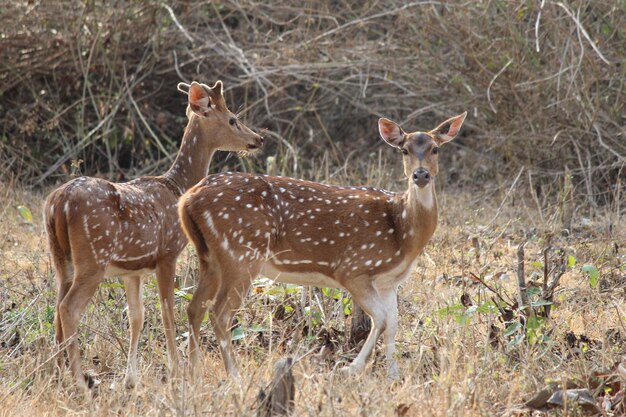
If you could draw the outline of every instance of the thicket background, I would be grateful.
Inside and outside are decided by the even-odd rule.
[[[400,121],[406,130],[428,129],[447,117],[469,110],[462,136],[453,146],[463,148],[446,160],[445,181],[467,185],[519,176],[539,199],[562,186],[561,178],[566,169],[571,170],[576,198],[586,206],[614,204],[625,180],[626,145],[626,2],[622,0],[522,1],[487,0],[481,1],[258,1],[246,0],[197,2],[107,1],[13,1],[0,4],[0,171],[3,181],[42,186],[67,180],[74,173],[105,176],[117,180],[165,170],[176,150],[185,124],[185,98],[175,87],[179,81],[225,82],[227,100],[252,128],[269,128],[269,140],[261,157],[250,160],[242,169],[268,170],[266,156],[278,156],[278,171],[307,177],[320,160],[331,169],[361,169],[378,157],[397,158],[378,138],[376,121],[380,115]],[[217,171],[232,162],[221,158],[212,168]]]

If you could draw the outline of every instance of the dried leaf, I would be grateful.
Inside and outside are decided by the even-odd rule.
[[[552,382],[545,388],[538,392],[538,393],[525,403],[525,406],[532,409],[540,411],[546,411],[552,407],[548,402],[553,395],[557,391],[562,391],[563,384],[556,382]],[[567,380],[564,385],[566,390],[574,390],[579,386],[573,381]]]
[[[547,401],[547,405],[555,407],[565,407],[566,403],[572,403],[580,405],[585,410],[597,413],[601,413],[601,410],[591,392],[587,389],[570,389],[566,390],[556,390]]]
[[[533,397],[525,403],[525,406],[532,409],[542,411],[547,411],[549,408],[547,402],[553,394],[554,390],[553,388],[547,388],[540,391]]]
[[[395,408],[395,412],[396,416],[401,417],[406,417],[412,406],[412,404],[407,404],[401,403]]]
[[[499,335],[500,333],[500,329],[496,326],[493,324],[491,324],[488,336],[488,338],[490,345],[494,348],[496,348],[501,344],[501,340]]]
[[[460,299],[461,303],[464,307],[467,307],[472,306],[472,302],[470,297],[469,294],[468,294],[464,292],[461,297]]]

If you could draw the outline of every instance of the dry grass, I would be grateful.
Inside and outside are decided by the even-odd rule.
[[[614,334],[626,336],[624,289],[626,263],[624,225],[617,223],[608,234],[610,214],[590,221],[576,217],[572,236],[560,236],[556,223],[540,223],[522,191],[510,193],[502,205],[508,187],[488,188],[479,195],[450,189],[440,191],[441,224],[411,280],[403,285],[400,294],[399,362],[404,380],[391,385],[386,379],[380,351],[363,376],[349,382],[332,372],[338,363],[352,356],[342,332],[349,324],[336,303],[313,291],[311,331],[306,330],[307,319],[295,314],[282,319],[276,313],[280,305],[300,306],[299,290],[291,294],[265,288],[252,292],[239,316],[246,335],[236,346],[245,375],[241,383],[224,381],[225,375],[210,326],[206,327],[204,372],[201,385],[193,387],[180,380],[165,382],[166,355],[155,285],[148,285],[145,291],[146,323],[140,344],[141,384],[131,392],[123,388],[127,331],[123,290],[112,280],[100,288],[81,325],[80,336],[84,364],[100,381],[92,401],[86,402],[76,395],[67,372],[59,376],[55,368],[52,318],[54,283],[39,212],[43,195],[4,186],[0,191],[6,204],[0,222],[2,253],[0,260],[0,342],[0,415],[254,415],[258,391],[270,381],[274,361],[285,356],[296,357],[296,415],[401,415],[405,416],[524,415],[523,403],[550,380],[574,380],[584,387],[592,386],[591,377],[595,370],[611,368],[625,353],[623,342],[614,343]],[[459,324],[454,318],[437,312],[447,306],[458,305],[460,296],[466,292],[476,305],[492,294],[468,279],[471,271],[515,298],[516,244],[528,236],[527,261],[541,261],[543,245],[550,234],[554,246],[568,247],[579,263],[567,272],[555,297],[556,305],[547,327],[550,340],[538,345],[510,345],[510,339],[501,335],[502,344],[493,348],[488,337],[490,325],[504,328],[495,314],[475,314],[467,324]],[[192,286],[195,261],[191,253],[185,252],[179,262],[180,287]],[[178,343],[184,358],[186,342],[185,297],[176,305]],[[583,353],[565,342],[567,331],[602,342]],[[601,278],[599,289],[591,289],[579,267],[585,262],[599,267]],[[320,359],[315,355],[322,345],[324,330],[335,330],[334,352]],[[21,203],[33,209],[34,224],[25,223],[14,208]],[[529,216],[535,217],[536,229],[531,229]],[[472,245],[472,238],[477,238],[480,246]],[[574,409],[566,415],[580,415]],[[539,268],[529,266],[528,274]]]

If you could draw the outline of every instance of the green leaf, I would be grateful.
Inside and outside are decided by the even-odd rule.
[[[55,314],[55,310],[53,306],[47,305],[45,311],[44,315],[46,323],[53,323],[54,321]]]
[[[507,326],[504,332],[504,336],[507,337],[512,335],[518,331],[522,326],[520,322],[517,321],[512,323]]]
[[[525,338],[525,337],[524,333],[519,333],[514,339],[510,341],[508,345],[511,346],[517,346],[521,344]]]
[[[351,314],[352,312],[352,299],[347,297],[344,297],[342,303],[343,301],[343,310],[345,315],[347,316]]]
[[[124,288],[124,286],[122,283],[116,282],[105,282],[101,284],[101,287],[108,288]]]
[[[469,324],[471,320],[472,314],[470,313],[465,313],[455,317],[456,322],[460,324],[465,326]]]
[[[243,328],[244,327],[240,325],[236,327],[231,331],[231,340],[234,341],[242,339],[245,337],[245,333]]]
[[[570,255],[568,257],[567,267],[570,268],[571,268],[576,265],[576,258],[574,256]]]
[[[526,328],[530,331],[539,329],[542,323],[542,321],[539,317],[535,316],[530,316],[532,317],[529,317],[526,323]]]
[[[33,217],[32,213],[28,207],[20,205],[20,206],[16,207],[20,215],[26,222],[31,223],[32,223],[33,219]]]
[[[192,293],[188,293],[185,291],[180,289],[176,289],[178,290],[175,290],[175,296],[176,296],[181,299],[185,299],[186,300],[191,301],[193,297],[193,295]]]
[[[325,287],[321,288],[321,290],[324,295],[328,297],[330,297],[336,300],[337,300],[341,299],[342,295],[341,290],[334,288]]]
[[[552,302],[544,299],[540,299],[535,301],[530,302],[530,305],[533,307],[539,307],[544,306],[551,305],[554,303]]]
[[[480,313],[494,313],[498,312],[498,311],[497,307],[493,301],[486,301],[477,308],[476,311]]]
[[[250,331],[255,332],[267,332],[269,329],[258,324],[253,324],[249,329]]]
[[[543,268],[544,265],[542,261],[535,261],[531,262],[531,265],[535,267],[542,268]]]
[[[597,288],[599,280],[599,272],[597,268],[593,265],[587,264],[585,264],[581,269],[588,277],[589,284],[591,288]]]
[[[442,308],[438,310],[436,310],[436,314],[441,317],[450,316],[455,316],[464,312],[465,311],[465,307],[459,304],[455,304],[457,305],[453,305]]]
[[[477,312],[478,306],[474,305],[473,305],[469,307],[468,307],[466,311],[465,312],[466,315],[472,315],[476,310]]]
[[[279,295],[279,294],[283,295],[295,293],[299,292],[302,288],[301,286],[293,284],[282,284],[284,285],[274,286],[264,292],[269,295]]]

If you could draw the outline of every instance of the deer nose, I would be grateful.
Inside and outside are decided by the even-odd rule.
[[[252,144],[248,144],[247,147],[248,150],[252,150],[261,148],[263,144],[264,140],[263,136],[257,135],[256,136],[254,139],[254,143]]]
[[[431,176],[428,170],[427,170],[423,168],[419,168],[413,172],[413,181],[417,186],[422,187],[426,186],[430,181],[431,180]]]

